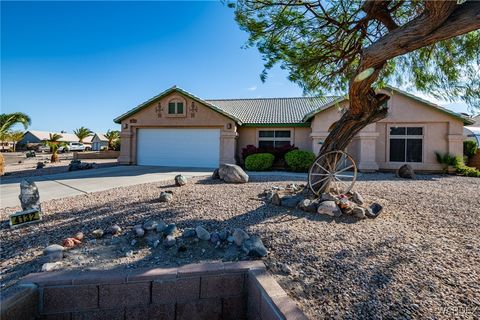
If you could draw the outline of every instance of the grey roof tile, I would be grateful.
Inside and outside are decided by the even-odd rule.
[[[314,111],[319,109],[338,98],[333,96],[328,96],[324,97],[306,97],[284,98],[268,98],[246,99],[222,99],[204,100],[217,107],[225,112],[234,116],[239,119],[245,124],[286,124],[303,123],[304,116]]]

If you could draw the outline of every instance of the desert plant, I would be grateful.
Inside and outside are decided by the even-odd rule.
[[[245,167],[247,170],[256,171],[265,171],[271,169],[272,166],[275,159],[275,155],[268,153],[256,153],[258,154],[253,154],[246,157],[245,162]]]
[[[29,116],[25,114],[20,112],[5,114],[0,114],[0,137],[2,140],[8,130],[9,131],[15,124],[22,124],[25,129],[31,124],[31,120]],[[4,160],[3,155],[0,154],[0,176],[4,174]]]
[[[457,156],[456,159],[456,165],[455,165],[457,173],[463,175],[463,176],[474,177],[480,177],[480,170],[476,169],[477,168],[470,167],[465,164],[464,159],[462,156]]]
[[[105,136],[108,140],[108,149],[110,150],[114,150],[115,146],[115,142],[120,138],[120,134],[119,131],[115,130],[108,130],[105,135]]]
[[[288,166],[290,170],[298,172],[307,172],[313,163],[315,159],[315,153],[308,151],[297,150],[293,150],[285,154],[285,159]]]
[[[46,140],[45,143],[50,149],[52,153],[51,160],[52,163],[60,161],[59,160],[59,158],[58,151],[60,147],[65,146],[66,143],[62,141],[59,140],[62,139],[62,135],[55,133],[50,133],[49,135],[49,139]]]
[[[73,131],[73,132],[78,138],[80,143],[83,143],[83,139],[84,139],[93,134],[93,132],[89,129],[83,126],[79,128]]]
[[[6,135],[6,141],[13,142],[13,153],[14,151],[15,153],[18,142],[22,140],[24,135],[24,132],[20,131],[8,131]]]
[[[467,140],[463,142],[463,154],[469,158],[473,157],[476,153],[478,148],[477,141]]]

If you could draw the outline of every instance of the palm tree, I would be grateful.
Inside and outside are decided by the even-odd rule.
[[[64,137],[62,137],[62,135],[55,133],[50,133],[49,135],[49,139],[45,140],[45,144],[49,147],[50,147],[50,151],[52,152],[51,161],[52,163],[57,162],[59,161],[58,150],[60,147],[65,145],[65,142],[59,140]]]
[[[16,149],[17,143],[23,139],[24,133],[25,132],[19,131],[11,131],[7,133],[7,137],[8,137],[7,141],[13,142],[13,150],[15,153]]]
[[[120,138],[120,134],[119,131],[115,130],[108,130],[105,136],[108,140],[108,148],[109,150],[113,150],[114,148],[114,143]]]
[[[83,126],[73,131],[74,133],[78,138],[80,143],[83,143],[83,139],[84,139],[89,136],[93,134],[93,132],[89,129]]]
[[[2,140],[6,133],[15,125],[19,123],[23,125],[26,130],[31,123],[31,120],[29,116],[23,113],[19,112],[7,114],[0,114],[0,136]],[[0,153],[0,175],[4,175],[4,157]]]

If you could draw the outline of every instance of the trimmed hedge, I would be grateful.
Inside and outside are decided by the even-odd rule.
[[[271,169],[272,166],[275,159],[275,155],[268,153],[258,153],[247,156],[245,160],[245,168],[250,171],[265,171]]]
[[[290,170],[297,172],[307,172],[313,163],[315,159],[315,153],[308,151],[297,150],[293,150],[285,154],[285,160]]]
[[[475,169],[477,168],[470,167],[466,165],[462,156],[457,156],[456,159],[456,163],[455,168],[456,166],[456,172],[464,176],[473,177],[480,177],[480,170]]]

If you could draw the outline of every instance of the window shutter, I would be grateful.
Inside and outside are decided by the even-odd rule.
[[[180,103],[177,103],[177,113],[179,114],[183,114],[183,109],[184,111],[183,107],[183,103],[182,102],[178,102]]]
[[[171,114],[175,114],[175,104],[174,102],[170,102],[168,105],[168,113]]]

